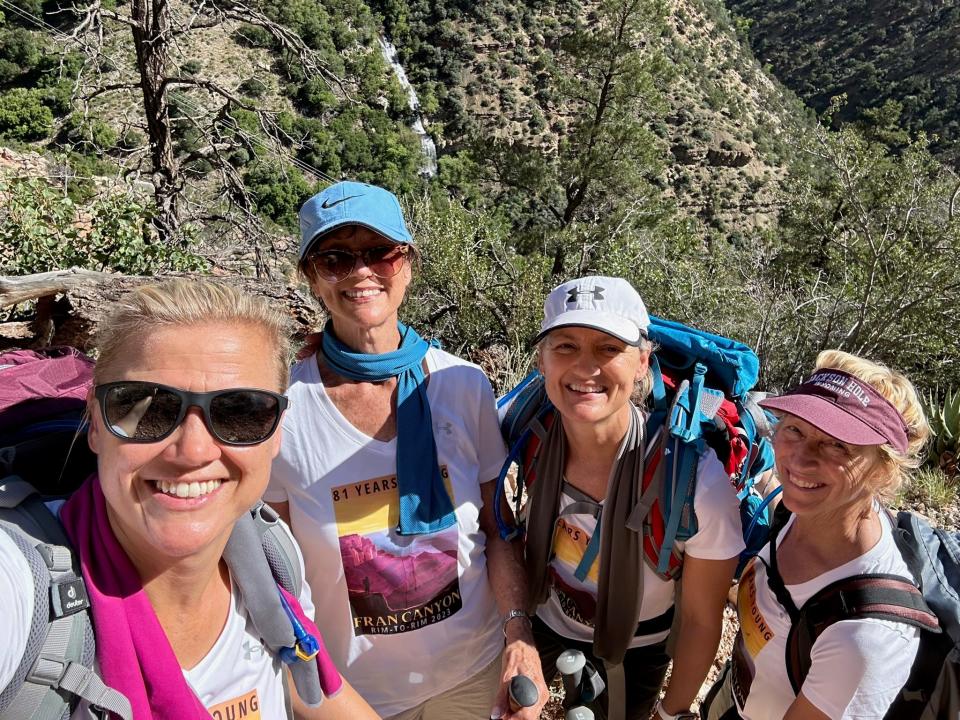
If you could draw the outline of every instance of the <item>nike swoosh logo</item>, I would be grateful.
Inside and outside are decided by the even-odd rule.
[[[325,200],[321,205],[321,209],[330,209],[339,204],[347,200],[360,196],[348,196],[332,202]]]

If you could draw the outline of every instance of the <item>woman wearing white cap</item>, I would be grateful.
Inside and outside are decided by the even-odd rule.
[[[841,351],[821,352],[813,376],[783,396],[762,401],[763,406],[781,415],[774,438],[777,473],[783,488],[783,504],[793,516],[742,575],[738,599],[740,625],[731,664],[722,683],[712,690],[708,718],[728,720],[733,718],[811,720],[882,717],[907,680],[919,643],[919,629],[900,622],[877,618],[846,619],[829,626],[812,643],[805,679],[793,676],[787,667],[787,645],[792,615],[821,590],[845,578],[871,573],[910,579],[911,574],[895,544],[888,515],[882,511],[881,499],[894,493],[908,469],[917,467],[929,430],[915,390],[907,378],[880,365]]]
[[[380,187],[341,181],[310,199],[299,212],[302,237],[299,268],[330,315],[316,352],[293,367],[283,442],[265,498],[286,516],[304,551],[307,579],[315,590],[317,620],[333,659],[358,692],[384,717],[418,720],[499,717],[534,720],[547,697],[529,624],[517,618],[528,600],[519,551],[498,537],[492,509],[496,476],[506,454],[497,424],[492,388],[480,368],[440,350],[397,319],[412,274],[411,259],[415,254],[397,197]],[[509,709],[505,683],[517,673],[534,678],[541,692],[538,704],[516,713]]]
[[[526,563],[535,613],[534,630],[546,674],[554,674],[556,658],[562,649],[580,649],[607,675],[608,689],[595,713],[646,720],[657,699],[669,661],[666,645],[674,621],[675,581],[662,579],[644,561],[642,532],[629,528],[648,450],[643,411],[631,400],[638,388],[643,396],[650,389],[649,358],[653,349],[646,332],[650,321],[642,299],[628,282],[620,278],[588,277],[561,284],[548,295],[538,346],[538,361],[548,396],[559,414],[543,441],[533,468],[537,481],[531,483],[527,523]],[[665,719],[695,717],[688,711],[713,661],[721,633],[723,604],[743,545],[737,500],[723,467],[711,449],[699,461],[694,503],[699,531],[676,548],[685,555],[671,682],[653,717]]]

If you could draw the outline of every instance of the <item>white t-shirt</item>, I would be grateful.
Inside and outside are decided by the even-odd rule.
[[[26,649],[34,607],[34,596],[32,575],[26,559],[6,531],[0,530],[0,619],[0,691],[12,680]]]
[[[496,477],[505,457],[491,386],[480,368],[432,347],[425,356],[429,371],[428,394],[439,460],[455,509],[457,524],[432,535],[402,536],[396,534],[399,512],[396,484],[396,439],[384,443],[365,435],[347,421],[325,392],[315,356],[293,366],[281,453],[274,463],[266,501],[290,503],[291,523],[305,556],[307,579],[314,591],[319,625],[328,650],[344,677],[383,717],[400,713],[460,684],[488,665],[502,650],[499,616],[486,571],[485,537],[479,526],[481,484]]]
[[[881,718],[907,679],[919,644],[919,630],[904,623],[867,618],[840,621],[827,628],[812,646],[810,670],[801,688],[802,693],[815,706],[829,717],[844,720]],[[748,567],[741,579],[738,598],[738,613],[741,627],[735,642],[735,668],[739,668],[734,694],[741,715],[748,720],[763,720],[783,716],[795,698],[785,666],[786,641],[791,625],[789,616],[768,586],[765,562],[770,560],[768,545]],[[910,572],[896,547],[886,515],[881,513],[882,534],[876,545],[861,556],[807,582],[785,586],[798,609],[819,590],[840,579],[866,573],[888,573],[910,578]],[[787,535],[794,522],[793,517],[778,537],[778,544]]]
[[[569,514],[558,519],[554,537],[553,555],[549,569],[552,585],[548,599],[538,607],[537,614],[554,632],[571,639],[591,643],[594,637],[593,619],[595,615],[601,548],[583,583],[574,576],[596,527],[596,519],[588,514]],[[680,552],[705,560],[726,560],[739,555],[744,549],[738,503],[735,492],[723,467],[711,448],[699,459],[697,483],[694,494],[694,508],[698,525],[697,532],[687,540],[675,542]],[[643,596],[638,622],[655,618],[667,612],[674,603],[675,581],[662,579],[647,562],[643,562]],[[658,633],[634,637],[629,647],[638,647],[662,641],[669,633],[669,629]],[[560,503],[561,510],[575,500],[566,493],[562,493]]]
[[[248,720],[269,720],[286,717],[282,675],[283,663],[271,654],[263,644],[248,615],[240,595],[232,589],[230,609],[223,628],[213,647],[195,667],[183,671],[185,679],[215,720],[244,717]],[[0,689],[12,679],[25,651],[33,606],[33,579],[24,556],[5,532],[0,531],[0,616],[5,620],[0,625]],[[314,610],[308,586],[304,585],[299,598],[305,614],[312,618]],[[88,717],[84,702],[70,717],[77,720]]]

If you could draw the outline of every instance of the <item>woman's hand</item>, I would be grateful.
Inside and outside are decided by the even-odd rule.
[[[540,717],[540,713],[549,698],[549,692],[542,674],[540,658],[527,622],[514,621],[507,626],[507,641],[502,658],[501,684],[489,717],[507,720],[535,720]],[[538,693],[537,703],[530,707],[511,710],[509,698],[509,687],[512,680],[516,675],[524,675],[534,683]],[[511,625],[520,627],[512,629]]]
[[[549,696],[543,677],[539,656],[529,620],[519,617],[508,622],[503,627],[506,643],[503,653],[501,683],[490,716],[507,720],[536,720]],[[500,537],[493,511],[494,503],[500,501],[504,512],[510,512],[505,499],[496,495],[496,480],[481,483],[482,506],[479,519],[480,526],[486,537],[485,553],[489,580],[500,611],[505,617],[511,609],[528,607],[527,585],[519,543],[510,543]],[[510,708],[508,695],[509,683],[517,673],[524,675],[534,682],[539,696],[536,705],[513,712]]]

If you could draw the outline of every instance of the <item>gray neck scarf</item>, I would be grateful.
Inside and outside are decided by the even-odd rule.
[[[653,502],[656,483],[652,483],[646,496],[642,492],[645,448],[645,425],[640,410],[631,404],[630,420],[627,432],[620,446],[612,469],[602,513],[600,561],[593,653],[609,663],[621,663],[636,630],[643,596],[643,522]],[[547,599],[550,588],[548,566],[552,556],[553,541],[566,462],[567,442],[559,415],[543,439],[534,467],[535,480],[530,487],[530,511],[527,519],[526,564],[532,603],[531,612]],[[616,588],[615,599],[610,589]]]

